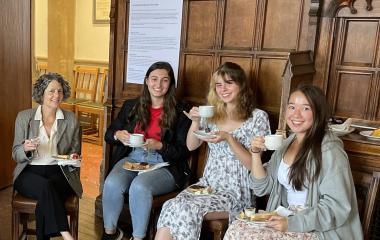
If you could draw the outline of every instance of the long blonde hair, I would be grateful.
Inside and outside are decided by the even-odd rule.
[[[231,62],[225,62],[214,72],[211,78],[209,91],[207,99],[209,105],[215,106],[214,116],[209,120],[212,122],[216,122],[223,119],[227,117],[226,109],[226,105],[219,97],[216,92],[216,81],[220,76],[225,82],[227,78],[232,80],[239,86],[240,90],[237,97],[237,102],[238,104],[236,110],[237,118],[243,120],[248,119],[251,115],[256,106],[255,101],[252,90],[248,84],[246,75],[243,69],[238,64]]]

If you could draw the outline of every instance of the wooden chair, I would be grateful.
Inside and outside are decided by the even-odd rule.
[[[40,75],[44,74],[48,72],[48,63],[46,62],[38,62],[36,65],[37,77],[42,76]]]
[[[108,76],[108,69],[104,69],[102,77],[98,84],[95,97],[93,101],[89,101],[81,102],[75,104],[75,112],[77,117],[81,123],[83,130],[83,140],[89,142],[95,143],[99,145],[103,145],[104,120],[104,115],[105,109],[103,105],[104,97],[104,87],[106,83]]]
[[[25,237],[28,235],[36,235],[36,230],[28,228],[28,216],[34,216],[36,207],[37,201],[23,196],[15,191],[12,198],[12,240],[26,239]],[[79,199],[76,195],[72,195],[66,200],[65,205],[66,210],[68,215],[70,219],[70,231],[74,239],[78,240],[78,228],[79,206]],[[19,227],[22,223],[22,231],[20,234]]]
[[[96,98],[96,93],[98,84],[99,72],[99,67],[81,66],[76,66],[74,70],[74,78],[71,97],[61,104],[60,107],[70,111],[75,112],[75,105],[81,102],[90,101],[94,102]]]
[[[379,207],[377,203],[378,203],[378,199],[380,194],[379,181],[380,183],[380,172],[373,172],[372,176],[371,174],[359,171],[353,170],[352,169],[352,173],[354,181],[358,204],[359,213],[362,225],[364,235],[364,239],[371,239],[372,234],[371,233],[371,228],[373,225],[375,214],[375,210]]]

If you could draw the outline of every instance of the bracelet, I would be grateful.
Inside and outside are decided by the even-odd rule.
[[[262,150],[257,151],[253,151],[251,147],[249,150],[249,151],[254,154],[260,153],[261,151]]]

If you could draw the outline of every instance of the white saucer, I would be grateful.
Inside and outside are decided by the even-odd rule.
[[[142,144],[137,145],[131,144],[129,141],[124,145],[135,148],[142,147],[147,145],[147,142],[142,143]]]
[[[237,215],[236,218],[238,220],[251,224],[258,226],[263,226],[267,225],[268,221],[258,221],[250,220],[250,218],[246,217],[248,218],[243,218],[239,215]]]
[[[371,135],[373,131],[361,131],[359,134],[366,137],[371,140],[378,141],[380,141],[380,137],[372,136]]]
[[[195,130],[197,131],[193,131],[193,134],[197,137],[202,140],[205,139],[212,139],[217,137],[217,135],[211,133],[207,133],[203,130]]]

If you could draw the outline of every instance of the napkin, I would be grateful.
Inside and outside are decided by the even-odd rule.
[[[330,127],[330,129],[337,131],[349,131],[350,127],[352,123],[352,118],[348,118],[344,123],[340,124],[332,124],[328,127]]]

